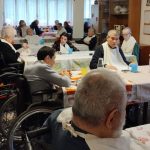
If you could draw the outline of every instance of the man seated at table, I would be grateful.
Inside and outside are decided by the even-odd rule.
[[[112,71],[105,69],[101,69],[97,70],[94,70],[88,73],[81,81],[78,86],[75,94],[75,98],[74,103],[72,108],[68,108],[63,110],[58,110],[52,113],[44,124],[51,130],[43,139],[50,144],[50,149],[61,150],[98,150],[100,149],[105,150],[127,150],[132,149],[137,150],[138,147],[145,147],[146,150],[146,146],[138,137],[137,139],[131,136],[132,134],[127,131],[122,130],[125,122],[126,107],[127,101],[126,91],[124,83],[118,74]]]
[[[45,46],[38,50],[37,57],[38,61],[37,61],[33,64],[26,67],[24,73],[24,74],[29,82],[31,90],[31,93],[34,93],[32,92],[48,89],[53,89],[54,87],[54,85],[56,85],[60,87],[69,87],[71,84],[70,78],[66,75],[68,75],[67,72],[62,72],[61,75],[55,71],[54,72],[53,67],[55,63],[56,54],[54,49],[47,46]]]
[[[129,62],[126,59],[123,52],[122,51],[119,47],[118,45],[119,41],[119,33],[115,30],[110,30],[107,35],[107,41],[103,43],[103,44],[97,47],[95,51],[91,61],[90,64],[90,69],[96,69],[97,67],[98,62],[99,58],[103,58],[104,66],[104,67],[115,70],[124,70],[128,69]]]
[[[66,29],[62,26],[62,23],[58,23],[57,26],[57,32],[56,37],[59,38],[61,34],[65,32],[66,33],[67,33]]]
[[[69,41],[68,36],[68,34],[64,32],[64,33],[61,34],[59,40],[56,40],[54,44],[53,43],[53,48],[57,51],[61,52],[62,53],[68,53],[68,49],[71,48],[72,48],[73,51],[80,51]]]
[[[79,44],[84,44],[88,45],[89,49],[90,50],[94,50],[95,47],[97,43],[97,39],[96,35],[95,31],[96,32],[94,28],[92,28],[92,27],[88,29],[88,31],[87,36],[86,36],[81,39],[75,42]]]
[[[131,35],[131,29],[128,27],[127,27],[122,30],[122,34],[124,39],[122,45],[121,44],[121,49],[122,49],[124,53],[128,54],[132,54],[133,53],[133,49],[136,42],[135,38]]]

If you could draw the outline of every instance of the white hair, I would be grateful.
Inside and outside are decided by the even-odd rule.
[[[120,36],[119,32],[117,30],[111,29],[113,30],[109,30],[107,34],[107,38],[111,36]]]
[[[16,31],[13,27],[9,25],[10,26],[7,26],[3,27],[2,31],[1,32],[1,36],[2,38],[13,37],[11,38],[15,37],[16,33]]]
[[[124,32],[129,32],[127,33],[131,34],[131,29],[132,28],[126,27],[121,31]]]

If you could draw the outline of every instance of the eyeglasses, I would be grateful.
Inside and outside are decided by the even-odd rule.
[[[112,40],[114,40],[118,41],[120,39],[116,37],[110,37],[110,36],[108,37]]]

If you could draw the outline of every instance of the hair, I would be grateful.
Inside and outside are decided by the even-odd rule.
[[[38,26],[39,20],[38,21],[37,19],[33,21],[30,25],[31,28],[34,29],[36,25],[37,26]]]
[[[128,31],[130,35],[131,33],[132,35],[131,28],[127,27],[126,27],[121,31],[123,32],[124,31]]]
[[[62,23],[61,23],[56,24],[62,27]]]
[[[60,40],[62,36],[68,37],[67,38],[68,40],[69,36],[68,33],[64,32],[60,35],[60,39],[59,37]]]
[[[109,30],[107,34],[107,38],[113,35],[116,36],[120,36],[119,32],[117,30],[111,29],[113,30]]]
[[[26,25],[26,22],[24,20],[20,20],[19,22],[19,26],[21,26],[23,25],[21,24]]]
[[[3,38],[14,37],[16,34],[16,30],[11,26],[7,26],[3,28],[1,32],[1,37]]]
[[[96,29],[92,27],[91,26],[88,30],[88,31],[91,30],[95,33],[94,34],[96,33]]]
[[[44,60],[47,55],[49,55],[51,59],[55,54],[55,49],[52,48],[47,46],[42,46],[44,47],[40,48],[37,54],[37,59],[40,60]]]
[[[93,70],[88,73],[81,81],[78,86],[75,95],[75,101],[72,109],[73,111],[73,115],[77,116],[78,117],[90,125],[94,126],[98,126],[107,116],[110,111],[112,111],[112,109],[116,108],[121,112],[123,112],[124,108],[123,109],[125,102],[126,104],[126,95],[125,86],[122,80],[118,74],[117,76],[117,73],[110,71],[106,69],[96,69],[98,70]]]
[[[58,24],[59,22],[59,20],[55,20],[55,23]]]
[[[65,25],[68,27],[69,25],[67,21],[65,21],[64,24]]]

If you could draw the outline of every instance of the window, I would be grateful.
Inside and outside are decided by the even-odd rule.
[[[42,26],[53,25],[55,20],[58,20],[63,23],[65,20],[72,22],[73,18],[72,17],[73,4],[73,0],[4,0],[4,22],[5,22],[12,25],[18,25],[20,19],[21,20],[26,20],[24,21],[28,24],[26,25],[30,25],[33,20],[37,19],[40,21],[40,25]],[[94,0],[84,0],[85,4],[84,5],[84,14],[85,18],[90,18],[91,16],[91,4],[95,3],[94,2]]]

